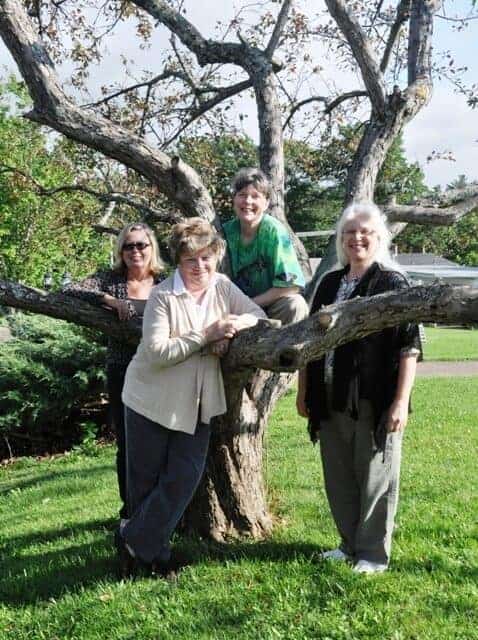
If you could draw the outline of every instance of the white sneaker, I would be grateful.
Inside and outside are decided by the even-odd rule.
[[[354,565],[353,569],[355,572],[362,573],[370,574],[375,573],[382,573],[388,569],[388,565],[380,563],[373,562],[361,559]]]
[[[340,549],[341,548],[336,548],[336,549],[325,551],[319,554],[319,558],[326,560],[342,561],[346,561],[351,559],[351,557]]]

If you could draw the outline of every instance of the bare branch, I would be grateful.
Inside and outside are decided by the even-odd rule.
[[[82,105],[85,107],[95,107],[103,105],[116,98],[141,88],[146,87],[150,89],[156,84],[163,80],[168,79],[172,77],[186,81],[187,79],[182,72],[171,70],[165,70],[164,72],[156,76],[150,80],[134,84],[109,95],[95,102]]]
[[[188,215],[199,215],[209,220],[215,219],[211,197],[196,172],[182,163],[174,162],[165,154],[146,144],[144,140],[102,117],[87,113],[78,107],[65,95],[55,72],[54,66],[43,44],[36,35],[22,3],[18,0],[2,0],[0,11],[0,32],[15,60],[34,100],[34,110],[27,115],[33,121],[50,126],[70,138],[97,150],[135,170],[156,185]]]
[[[404,23],[410,18],[411,0],[401,0],[397,8],[396,17],[394,22],[390,30],[386,45],[380,65],[380,70],[383,74],[387,69],[392,51],[398,36]]]
[[[265,50],[265,53],[268,58],[271,59],[279,43],[282,34],[288,19],[289,14],[291,7],[293,3],[293,0],[284,0],[282,5],[272,34],[268,44]]]
[[[381,71],[370,45],[369,41],[366,37],[358,21],[352,13],[347,8],[345,0],[325,0],[330,13],[337,23],[350,46],[353,54],[360,68],[363,80],[371,101],[373,108],[378,115],[384,115],[387,107],[385,85]]]
[[[323,114],[328,115],[343,102],[349,99],[359,97],[363,97],[368,95],[367,91],[361,90],[355,90],[341,95],[332,100],[324,96],[313,96],[297,103],[291,110],[283,126],[284,131],[298,110],[310,103],[316,101],[324,103],[325,106]]]
[[[172,136],[161,145],[161,149],[165,149],[174,141],[195,121],[201,116],[225,100],[247,89],[252,87],[252,80],[246,80],[225,88],[216,88],[217,95],[209,100],[204,101],[200,101],[197,107],[193,107],[189,109],[190,117],[178,129]]]
[[[60,193],[68,193],[81,192],[93,196],[99,201],[105,203],[114,203],[123,204],[135,209],[144,217],[171,224],[183,221],[183,217],[173,212],[166,212],[150,205],[146,200],[127,193],[113,192],[101,192],[84,185],[75,184],[71,185],[63,185],[56,187],[47,189],[37,181],[33,177],[18,169],[4,164],[0,164],[0,173],[12,172],[20,175],[32,183],[38,195],[44,197],[52,197]]]

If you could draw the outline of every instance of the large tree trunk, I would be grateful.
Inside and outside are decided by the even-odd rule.
[[[239,373],[225,372],[228,413],[213,421],[210,452],[203,480],[184,518],[184,529],[221,541],[231,537],[248,536],[260,539],[271,532],[273,521],[269,510],[263,475],[263,453],[264,435],[268,419],[276,401],[289,386],[292,374],[280,374],[258,370],[251,378],[250,369]]]

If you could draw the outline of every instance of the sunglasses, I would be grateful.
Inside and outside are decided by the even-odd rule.
[[[125,251],[132,251],[135,249],[139,249],[137,250],[142,251],[147,247],[151,245],[149,243],[141,242],[132,242],[130,243],[126,243],[122,246],[122,250]]]

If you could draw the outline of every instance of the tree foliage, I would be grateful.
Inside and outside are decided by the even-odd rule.
[[[12,80],[0,85],[0,240],[2,247],[0,255],[0,267],[3,277],[42,286],[45,272],[55,272],[57,281],[66,270],[76,277],[94,268],[97,264],[108,260],[109,244],[90,227],[96,220],[98,206],[96,201],[83,193],[61,194],[48,198],[39,195],[36,182],[46,189],[55,187],[59,184],[74,183],[82,166],[75,162],[71,150],[72,145],[47,136],[45,132],[25,119],[12,114],[20,106],[25,106],[24,88]]]

